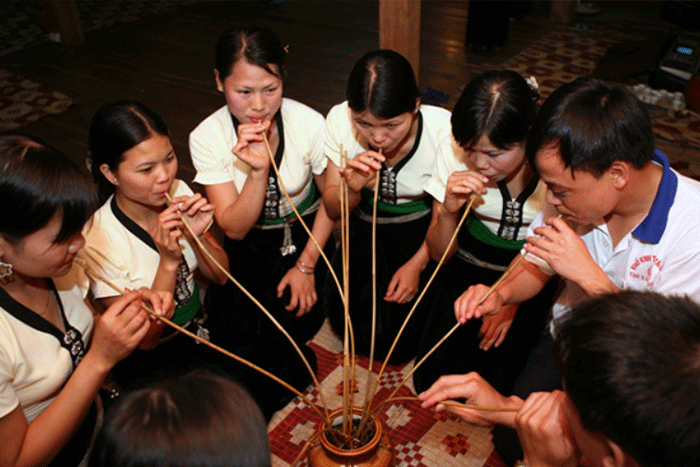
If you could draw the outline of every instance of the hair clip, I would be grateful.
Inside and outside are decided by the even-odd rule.
[[[530,77],[526,79],[526,81],[533,93],[533,99],[535,102],[540,99],[541,95],[539,88],[539,86],[535,77],[534,76],[530,76]]]
[[[289,44],[288,44],[284,46],[283,49],[285,52],[286,53],[288,54],[289,52]]]

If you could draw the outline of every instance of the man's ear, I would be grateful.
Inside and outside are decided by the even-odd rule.
[[[606,446],[606,454],[601,463],[605,467],[628,467],[632,465],[638,465],[621,447],[611,440],[607,438],[605,438],[604,442]]]
[[[615,161],[607,170],[605,175],[610,177],[614,187],[619,190],[624,188],[628,184],[631,173],[631,167],[629,163],[622,161]]]

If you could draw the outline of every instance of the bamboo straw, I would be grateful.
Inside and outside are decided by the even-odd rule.
[[[376,269],[376,240],[377,218],[377,210],[380,175],[380,171],[376,171],[375,175],[373,201],[372,226],[372,236],[371,240],[372,256],[371,260],[372,268],[371,274],[372,280],[372,308],[371,331],[370,349],[369,358],[369,369],[367,373],[365,398],[363,406],[362,415],[363,425],[368,413],[368,409],[370,401],[370,395],[372,387],[371,380],[371,369],[373,364],[375,347],[376,331],[377,298]],[[381,148],[378,154],[382,154]]]
[[[376,387],[378,387],[379,381],[398,342],[407,324],[413,313],[425,294],[444,262],[454,242],[476,199],[476,195],[472,194],[470,197],[463,214],[454,231],[447,246],[427,283],[406,317],[394,340],[378,374],[376,380]],[[377,394],[375,393],[373,397]]]
[[[141,307],[151,316],[200,343],[209,347],[253,369],[277,382],[300,397],[324,420],[329,420],[327,414],[326,416],[313,404],[302,393],[292,386],[278,377],[243,358],[236,355],[229,351],[198,336],[161,315],[157,314],[154,310],[147,306],[142,302]],[[94,271],[85,263],[80,259],[76,258],[73,260],[90,276],[106,284],[122,296],[126,292],[107,279]]]
[[[317,390],[327,418],[328,412],[326,401],[320,388],[320,384],[315,374],[308,361],[294,340],[284,328],[260,302],[241,284],[231,275],[229,271],[220,264],[206,248],[201,242],[190,226],[186,221],[178,209],[179,214],[183,224],[194,240],[201,252],[218,268],[263,312],[289,341],[302,360],[310,374]],[[168,202],[172,202],[172,199],[168,193],[165,193]]]
[[[457,322],[450,331],[438,341],[438,343],[418,362],[414,366],[410,372],[408,373],[390,396],[393,397],[398,390],[413,374],[434,351],[458,329],[463,323]],[[526,255],[526,253],[520,255],[502,275],[479,301],[477,307],[482,304],[495,289],[507,278]]]
[[[350,324],[349,307],[349,276],[348,272],[349,252],[347,248],[347,242],[349,237],[348,200],[348,191],[346,180],[341,175],[340,182],[341,222],[341,234],[343,289],[341,293],[343,300],[344,332],[343,347],[343,383],[342,406],[342,432],[347,435],[350,431],[349,420],[350,406],[349,395],[349,381],[351,376],[350,347],[349,337],[352,329]],[[347,164],[347,154],[343,151],[342,144],[340,149],[341,157],[341,168],[346,168]]]
[[[451,400],[445,400],[438,403],[447,406],[477,411],[498,412],[518,412],[521,408],[507,407],[494,407],[486,406],[470,405]],[[386,398],[378,407],[380,408],[391,402],[402,401],[421,401],[417,396],[399,396],[398,397]],[[373,414],[378,410],[374,409]]]

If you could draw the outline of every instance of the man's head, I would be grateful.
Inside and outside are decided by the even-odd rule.
[[[565,389],[568,397],[565,410],[571,425],[571,432],[583,454],[592,465],[623,465],[631,456],[641,467],[680,466],[700,466],[700,306],[686,298],[665,297],[656,293],[624,291],[604,296],[576,306],[557,327],[556,343],[561,362]]]
[[[624,87],[589,78],[581,78],[558,88],[544,103],[528,137],[526,152],[529,161],[549,187],[548,199],[566,217],[581,223],[589,223],[606,215],[614,209],[632,171],[642,168],[652,160],[654,144],[651,122],[643,105]]]

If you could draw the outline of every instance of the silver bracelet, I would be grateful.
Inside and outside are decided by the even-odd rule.
[[[297,264],[295,264],[295,268],[302,273],[306,275],[313,275],[314,273],[313,271],[309,271],[302,268]]]
[[[297,260],[298,264],[304,268],[309,271],[314,271],[315,268],[306,264],[300,260]]]

